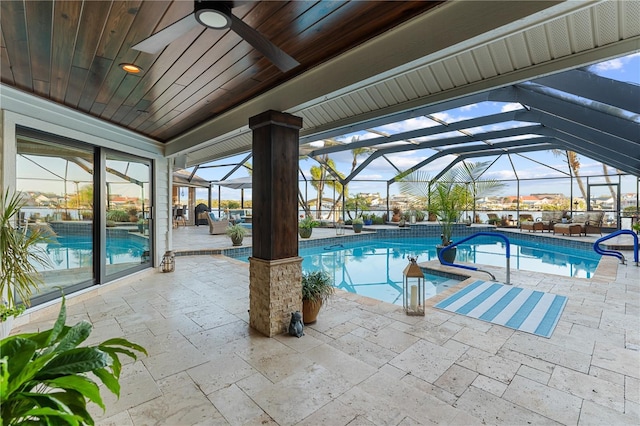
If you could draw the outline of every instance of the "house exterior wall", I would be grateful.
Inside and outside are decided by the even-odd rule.
[[[153,239],[155,258],[153,264],[157,267],[164,252],[170,249],[172,227],[170,218],[171,160],[164,157],[164,148],[163,144],[125,129],[120,128],[78,111],[52,103],[46,100],[4,85],[0,85],[0,170],[0,181],[3,191],[8,187],[15,189],[17,144],[16,131],[17,126],[23,126],[47,133],[72,139],[78,142],[111,149],[149,159],[153,163],[154,213],[155,238]]]

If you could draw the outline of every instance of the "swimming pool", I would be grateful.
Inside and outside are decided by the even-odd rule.
[[[303,271],[323,270],[332,275],[336,287],[355,293],[392,303],[402,304],[402,272],[407,265],[409,256],[418,256],[418,263],[437,259],[436,246],[440,239],[432,237],[413,237],[397,238],[390,237],[370,239],[365,241],[350,241],[346,239],[327,240],[325,246],[301,248],[298,254],[303,258],[302,267]],[[559,246],[537,240],[510,238],[511,254],[510,268],[535,272],[543,272],[568,277],[591,278],[595,272],[601,256],[592,251]],[[465,244],[458,246],[456,261],[471,264],[505,267],[505,243],[501,240],[497,242],[489,237],[478,237]],[[459,282],[431,275],[426,275],[426,299]],[[239,257],[240,260],[248,261],[248,256]]]

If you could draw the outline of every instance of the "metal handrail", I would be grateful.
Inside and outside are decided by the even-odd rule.
[[[595,242],[593,246],[594,250],[597,253],[601,255],[605,255],[617,257],[621,262],[621,264],[625,264],[625,258],[623,254],[618,251],[600,248],[599,244],[606,240],[610,239],[619,235],[626,234],[632,235],[634,239],[634,261],[636,266],[640,266],[639,263],[639,250],[638,235],[633,231],[624,229],[616,231],[606,236],[602,237]]]
[[[470,270],[484,272],[490,275],[493,281],[497,281],[495,277],[491,272],[472,266],[451,263],[446,261],[442,258],[442,253],[462,243],[479,236],[489,236],[498,237],[504,240],[506,244],[506,284],[511,286],[510,279],[510,243],[507,237],[502,234],[494,232],[479,232],[445,247],[438,253],[438,258],[443,265],[455,267]]]

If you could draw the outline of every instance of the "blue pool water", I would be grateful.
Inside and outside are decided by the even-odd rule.
[[[408,257],[418,256],[418,263],[437,259],[436,248],[439,238],[391,238],[367,241],[349,242],[326,246],[300,249],[299,254],[303,258],[302,267],[303,271],[325,270],[333,277],[336,287],[355,293],[392,303],[402,304],[402,289],[403,277],[402,272],[408,263]],[[552,274],[569,277],[592,278],[601,257],[594,252],[555,246],[550,244],[510,238],[511,258],[511,268]],[[502,241],[496,242],[487,237],[479,237],[466,244],[458,245],[456,261],[471,264],[505,267],[505,246]],[[426,299],[456,283],[445,278],[427,275]]]

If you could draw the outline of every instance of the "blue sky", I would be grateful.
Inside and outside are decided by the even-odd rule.
[[[539,180],[531,182],[525,179],[559,178],[564,176],[560,171],[568,170],[565,158],[546,151],[511,156],[511,160],[503,155],[488,171],[486,177],[496,179],[515,179],[514,167],[521,181],[520,188],[520,195],[545,192],[558,192],[559,180]],[[397,171],[386,160],[379,158],[370,163],[349,186],[349,194],[364,192],[379,192],[382,196],[386,196],[386,183],[373,181],[386,181],[396,175]],[[593,65],[589,67],[592,72],[609,78],[640,85],[640,52]],[[450,123],[480,116],[522,108],[520,104],[492,102],[483,102],[435,114],[432,118]],[[438,122],[424,116],[379,127],[375,131],[389,134],[438,125]],[[432,149],[402,152],[388,155],[389,160],[400,170],[404,170],[435,153]],[[347,175],[351,169],[352,155],[348,150],[330,155],[339,170]],[[581,156],[581,174],[585,176],[602,174],[602,164]],[[207,180],[218,180],[228,172],[230,167],[198,170],[197,174]],[[451,161],[451,157],[444,157],[431,163],[421,170],[430,175],[435,175]],[[481,132],[531,124],[527,123],[510,122],[467,130],[472,133]],[[361,139],[371,139],[381,135],[364,131],[338,137],[337,140],[349,142],[354,137]],[[222,189],[222,199],[240,199],[240,191]],[[309,159],[301,161],[300,167],[309,178],[309,169],[318,163]],[[213,163],[226,164],[244,158],[245,154]],[[515,182],[505,190],[503,195],[515,195],[516,191]],[[248,175],[244,170],[239,170],[231,177],[234,178]],[[457,131],[437,136],[461,136]],[[495,160],[495,156],[475,159],[475,161]],[[392,195],[398,192],[396,185],[392,185],[390,191]],[[309,184],[308,189],[310,198],[315,191]],[[245,199],[251,198],[251,193],[249,189],[245,193]],[[417,138],[416,141],[428,140],[428,138]],[[322,146],[322,140],[316,144]],[[361,156],[359,163],[365,158]],[[568,195],[568,187],[564,192]]]

